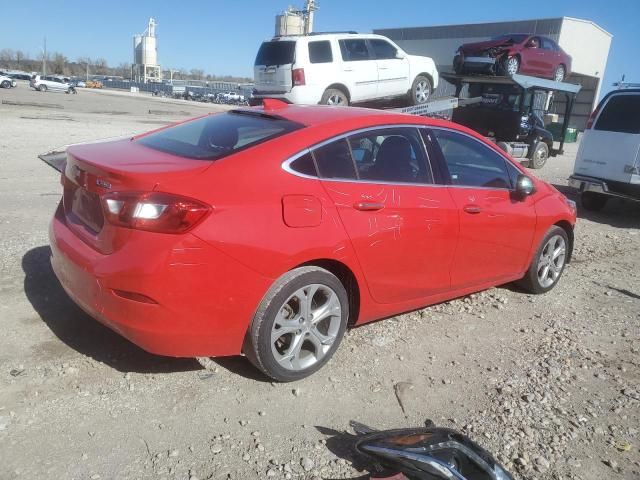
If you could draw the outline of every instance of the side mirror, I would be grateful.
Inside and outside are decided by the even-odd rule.
[[[530,195],[535,192],[535,185],[531,178],[525,175],[520,174],[517,179],[515,190],[516,193],[519,197],[524,198]]]
[[[397,50],[395,58],[398,59],[404,59],[406,58],[405,54]]]

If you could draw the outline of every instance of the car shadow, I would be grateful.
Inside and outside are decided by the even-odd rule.
[[[352,467],[359,471],[371,471],[373,467],[371,461],[356,451],[355,446],[358,436],[344,431],[338,431],[327,427],[318,426],[314,427],[322,434],[326,436],[326,448],[337,457],[350,462]],[[369,479],[370,475],[368,473],[362,476],[349,478],[349,480],[358,480]]]
[[[609,225],[616,228],[627,228],[640,229],[640,202],[636,202],[612,197],[601,211],[590,211],[583,208],[580,202],[578,190],[566,185],[560,185],[554,184],[553,186],[568,198],[577,202],[578,206],[578,217],[596,223]]]
[[[49,246],[41,246],[28,251],[22,258],[22,267],[25,275],[24,282],[24,290],[27,298],[41,319],[60,340],[76,351],[122,372],[151,373],[166,373],[198,370],[202,368],[195,359],[183,359],[159,356],[148,353],[93,319],[75,304],[68,296],[60,284],[53,271],[49,260],[51,252]]]

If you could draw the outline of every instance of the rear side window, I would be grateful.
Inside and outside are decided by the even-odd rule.
[[[366,40],[362,39],[345,39],[339,41],[343,61],[362,61],[371,59],[367,46]]]
[[[376,59],[396,59],[397,49],[387,41],[379,39],[371,39],[370,42],[373,49],[374,55]]]
[[[501,189],[512,189],[511,177],[507,169],[506,160],[496,152],[474,139],[462,134],[446,130],[433,129],[433,131],[441,150],[450,175],[452,185]]]
[[[552,40],[543,37],[541,40],[542,44],[542,48],[547,50],[554,51],[556,50],[556,46],[554,42]]]
[[[322,63],[331,63],[333,60],[332,54],[331,45],[329,41],[313,41],[308,44],[310,62],[313,64]]]
[[[294,171],[304,175],[310,176],[317,177],[317,173],[312,154],[310,153],[306,153],[295,160],[290,164],[290,168]]]
[[[345,138],[330,143],[314,150],[313,153],[321,177],[325,178],[356,179],[356,174],[348,143]]]
[[[167,128],[140,138],[136,141],[144,146],[157,150],[179,156],[196,159],[209,160],[215,160],[293,131],[303,127],[302,125],[280,118],[232,111],[228,113],[212,115]]]
[[[263,42],[256,57],[255,64],[257,66],[276,66],[290,64],[294,63],[294,55],[296,43],[295,41],[270,41],[268,42]]]
[[[616,94],[609,99],[599,117],[594,128],[596,130],[635,134],[640,134],[640,94]]]

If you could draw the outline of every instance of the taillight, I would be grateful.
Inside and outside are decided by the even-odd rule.
[[[114,192],[106,194],[101,197],[105,217],[109,223],[121,227],[155,232],[172,234],[183,233],[189,230],[205,218],[211,209],[208,205],[192,199],[167,193],[153,192]]]
[[[592,128],[595,120],[599,112],[600,106],[601,105],[598,105],[589,117],[587,122],[586,127],[587,130]]]
[[[293,86],[302,86],[306,84],[305,73],[303,68],[298,68],[300,69],[293,69],[292,72],[292,78]]]

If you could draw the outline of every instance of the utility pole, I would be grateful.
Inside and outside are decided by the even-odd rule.
[[[42,73],[44,77],[46,74],[46,61],[47,57],[46,42],[46,37],[45,35],[44,40],[43,56],[42,63]]]

